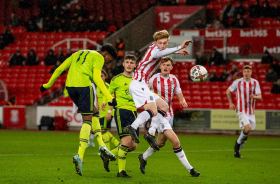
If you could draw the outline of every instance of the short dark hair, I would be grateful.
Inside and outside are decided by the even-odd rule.
[[[243,71],[244,69],[248,69],[252,70],[252,67],[250,65],[246,65],[243,67]]]
[[[135,56],[131,54],[129,54],[125,56],[124,59],[125,60],[131,60],[136,61],[137,60]]]
[[[106,51],[107,52],[115,59],[117,58],[117,50],[115,49],[116,48],[111,45],[103,45],[101,49],[102,52]]]
[[[102,69],[101,73],[103,73],[105,77],[106,79],[108,75],[107,73],[104,69]]]

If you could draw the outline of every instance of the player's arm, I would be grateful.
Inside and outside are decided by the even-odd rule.
[[[70,67],[72,60],[72,56],[70,57],[63,62],[54,72],[52,76],[47,84],[43,84],[40,89],[40,90],[42,93],[47,90],[51,88],[56,80],[61,74],[63,72]]]
[[[182,93],[177,93],[179,94],[176,94],[178,99],[180,103],[183,108],[187,108],[188,106],[188,104],[186,102],[184,97]]]
[[[106,99],[106,102],[109,102],[114,99],[113,98],[112,96],[108,91],[104,83],[101,78],[101,70],[97,68],[94,68],[93,71],[93,80],[96,85],[100,90],[102,92]]]
[[[108,89],[109,93],[113,95],[117,88],[117,86],[115,82],[115,77],[111,80],[110,85]],[[101,105],[102,110],[104,111],[106,107],[106,99],[104,95],[103,97],[103,103]]]
[[[257,81],[256,86],[256,95],[252,94],[251,93],[250,98],[258,100],[262,100],[262,97],[259,83]]]
[[[163,50],[158,50],[153,54],[154,56],[152,57],[158,58],[174,53],[182,54],[187,55],[189,54],[188,51],[187,51],[183,48],[186,48],[189,44],[190,43],[194,42],[190,40],[185,40],[180,46],[172,48],[167,48]]]
[[[226,90],[227,97],[229,102],[230,107],[229,108],[233,110],[237,109],[236,108],[234,104],[232,103],[231,92],[229,88]]]
[[[174,92],[177,96],[178,99],[180,103],[183,108],[187,108],[188,106],[188,104],[186,102],[181,89],[180,86],[180,84],[177,78],[175,78],[176,80],[177,85],[176,86],[174,90]]]

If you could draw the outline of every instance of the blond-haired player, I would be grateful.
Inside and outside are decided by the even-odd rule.
[[[254,130],[256,126],[256,122],[254,113],[255,103],[256,100],[262,100],[261,92],[259,82],[255,79],[251,78],[252,72],[252,67],[249,65],[247,65],[243,67],[243,78],[238,79],[234,81],[232,85],[228,88],[226,92],[229,102],[230,106],[228,107],[231,109],[236,110],[238,117],[239,115],[239,119],[240,127],[244,129],[243,130],[240,135],[235,144],[234,151],[235,152],[234,156],[238,158],[242,158],[242,157],[239,152],[244,146],[247,140],[249,134],[251,130]],[[237,93],[236,91],[237,99],[237,106],[235,106],[232,102],[231,96],[231,92],[234,92],[236,89]]]
[[[178,79],[174,75],[170,74],[170,73],[173,68],[173,59],[168,56],[162,58],[162,62],[160,66],[161,73],[156,74],[150,79],[149,83],[151,87],[154,92],[161,96],[161,98],[167,102],[169,106],[167,113],[164,118],[166,121],[161,122],[158,128],[158,135],[157,144],[160,148],[164,146],[168,138],[172,144],[174,152],[178,158],[185,167],[190,173],[192,176],[197,177],[201,174],[195,170],[190,164],[187,159],[186,155],[181,147],[180,142],[177,136],[172,129],[174,116],[172,107],[172,103],[174,95],[176,94],[182,107],[187,108],[187,104],[182,93]],[[139,154],[138,158],[140,162],[140,169],[143,174],[145,173],[145,167],[147,163],[147,159],[155,153],[155,150],[151,147],[149,147],[144,154]],[[152,128],[154,123],[154,119],[152,119]]]
[[[136,131],[140,125],[141,125],[151,118],[154,118],[154,121],[158,123],[162,122],[165,115],[169,108],[167,103],[149,90],[148,83],[150,79],[158,70],[162,60],[162,57],[174,53],[189,55],[188,51],[184,49],[193,41],[189,40],[186,40],[179,46],[172,48],[167,48],[169,41],[169,34],[166,30],[162,30],[157,32],[153,34],[154,41],[149,48],[139,63],[138,67],[134,73],[133,79],[129,87],[129,92],[132,97],[137,108],[143,107],[145,111],[141,112],[136,119],[131,125],[126,127],[132,138],[137,144],[139,141]],[[149,131],[144,137],[148,142],[154,149],[159,150],[155,140],[155,135],[156,127],[152,127]]]

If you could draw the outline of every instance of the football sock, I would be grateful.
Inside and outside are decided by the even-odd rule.
[[[110,150],[110,139],[107,131],[105,132],[101,132],[102,134],[102,139],[108,150]]]
[[[143,155],[143,158],[146,162],[147,160],[150,156],[154,154],[155,150],[151,147],[149,147]]]
[[[90,142],[94,142],[94,140],[95,134],[91,131],[88,143],[89,146],[90,144]]]
[[[87,146],[90,133],[91,126],[92,122],[90,121],[83,121],[83,124],[80,131],[80,135],[79,137],[80,139],[78,152],[80,159],[83,160],[84,153]]]
[[[131,125],[135,130],[137,130],[139,126],[143,124],[148,120],[153,117],[153,112],[149,110],[148,110],[141,112],[136,119]]]
[[[185,167],[185,168],[189,170],[189,171],[193,168],[189,163],[184,152],[181,147],[177,148],[173,148],[173,150],[174,152],[181,162]]]
[[[110,150],[112,154],[115,154],[113,155],[118,156],[119,147],[117,147],[115,148],[111,150]]]
[[[152,122],[150,127],[148,131],[150,135],[156,136],[155,135],[156,129],[158,128],[159,124],[162,120],[166,113],[167,112],[161,111],[163,110],[158,110],[158,114],[154,117],[152,118]]]
[[[129,148],[126,146],[122,145],[119,147],[118,156],[118,162],[119,172],[123,171],[124,170],[125,172],[126,158],[128,151],[129,153]]]
[[[242,140],[246,138],[248,134],[245,133],[244,130],[242,130],[238,139],[237,138],[237,143],[240,144],[242,143]]]
[[[101,130],[100,126],[99,119],[98,117],[92,117],[92,129],[94,133],[99,146],[106,146],[103,141],[102,138]]]
[[[109,138],[110,142],[112,143],[117,147],[120,143],[111,133],[107,131]]]

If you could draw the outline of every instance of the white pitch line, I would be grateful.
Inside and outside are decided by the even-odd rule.
[[[47,155],[54,156],[60,156],[75,155],[76,153],[67,154],[0,154],[0,157],[15,156],[43,156],[41,155],[49,156]],[[186,153],[199,152],[232,152],[235,150],[231,149],[227,149],[223,150],[190,150],[186,151]],[[242,152],[247,151],[280,151],[280,149],[243,149]],[[135,154],[143,153],[144,152],[135,151],[128,154],[134,153]],[[173,151],[157,151],[160,153],[166,153],[171,152]],[[96,155],[99,153],[86,153],[92,155]]]

